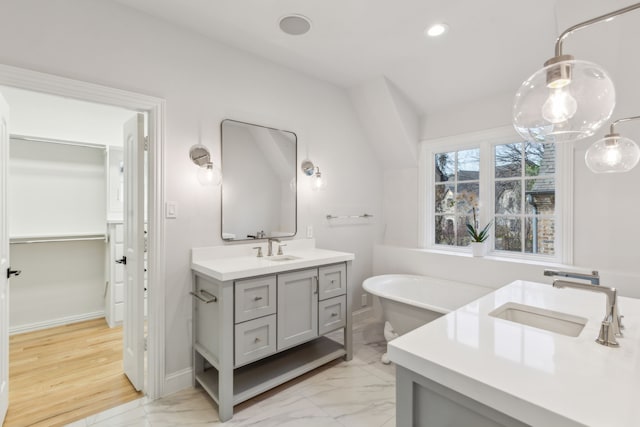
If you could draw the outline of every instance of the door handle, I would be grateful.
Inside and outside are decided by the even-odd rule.
[[[6,276],[8,280],[11,276],[18,276],[21,274],[21,270],[11,270],[11,267],[10,267],[8,268],[7,269]]]
[[[126,260],[126,256],[123,256],[121,259],[117,260],[115,260],[116,263],[125,265],[127,264]]]

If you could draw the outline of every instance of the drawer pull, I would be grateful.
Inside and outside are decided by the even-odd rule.
[[[331,317],[335,317],[339,315],[338,314],[334,312],[332,312],[331,315]]]
[[[257,336],[254,340],[254,343],[258,343],[260,340]]]
[[[335,280],[331,280],[330,283],[333,284],[335,283]]]
[[[254,299],[254,301],[259,301],[263,299],[263,297],[259,296],[255,296]]]
[[[207,304],[214,302],[217,302],[218,298],[214,295],[206,291],[201,289],[200,293],[206,297],[208,297],[206,299],[196,293],[192,291],[190,293],[191,295],[199,300],[204,303]]]

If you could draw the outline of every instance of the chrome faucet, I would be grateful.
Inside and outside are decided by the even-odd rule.
[[[274,241],[280,243],[280,240],[276,238],[270,237],[268,239],[268,252],[267,256],[272,256],[273,254],[273,243]]]
[[[617,347],[619,345],[614,336],[622,336],[621,316],[618,314],[617,303],[617,292],[615,288],[606,287],[592,284],[588,284],[562,280],[558,279],[553,281],[553,287],[560,288],[571,288],[604,293],[607,299],[606,306],[606,313],[601,326],[600,332],[596,340],[597,343],[607,346]]]
[[[568,278],[574,278],[578,279],[587,280],[593,285],[599,286],[600,282],[600,279],[598,271],[593,270],[591,274],[587,274],[581,273],[571,272],[555,270],[545,269],[543,274],[546,276],[558,276]]]

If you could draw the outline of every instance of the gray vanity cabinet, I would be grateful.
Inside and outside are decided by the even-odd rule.
[[[289,273],[279,274],[277,278],[278,298],[278,311],[277,315],[278,327],[277,347],[279,351],[306,342],[318,336],[318,269],[310,269]]]
[[[267,275],[223,281],[193,270],[194,316],[193,352],[194,374],[194,386],[201,385],[218,404],[220,420],[227,421],[233,416],[233,406],[338,358],[352,359],[351,309],[347,290],[347,275],[352,262],[348,261],[290,271],[286,270]],[[340,330],[344,332],[328,337],[323,335]]]

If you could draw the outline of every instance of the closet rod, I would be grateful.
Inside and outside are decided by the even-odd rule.
[[[16,238],[10,239],[10,244],[26,244],[39,243],[62,242],[87,241],[103,240],[106,241],[108,236],[105,234],[100,235],[83,236],[73,237],[74,236],[55,238],[56,237],[48,238]]]
[[[44,138],[13,134],[10,134],[10,139],[17,140],[33,142],[52,143],[64,145],[76,146],[90,148],[104,149],[107,147],[103,144],[99,144],[84,142],[65,140],[50,138]]]

